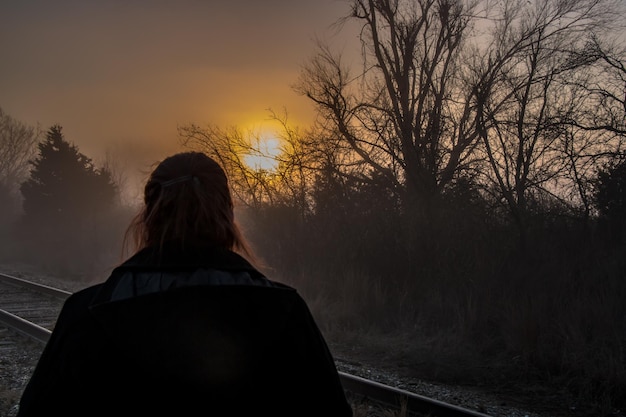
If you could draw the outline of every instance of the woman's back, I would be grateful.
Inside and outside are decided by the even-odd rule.
[[[68,299],[33,379],[24,393],[20,416],[39,415],[44,411],[56,411],[64,415],[175,415],[192,412],[202,415],[250,415],[261,411],[270,415],[303,415],[346,416],[351,415],[330,353],[304,301],[294,289],[265,279],[242,258],[229,264],[213,265],[201,260],[191,263],[189,257],[184,263],[144,264],[136,256],[126,264],[116,269],[106,283],[79,292]],[[44,388],[40,377],[56,373],[54,387]],[[156,290],[144,284],[152,281],[170,284]],[[238,256],[232,252],[229,259],[237,260]]]

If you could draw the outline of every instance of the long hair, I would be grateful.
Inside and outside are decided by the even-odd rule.
[[[136,252],[148,246],[157,246],[162,248],[165,241],[174,241],[184,244],[194,241],[204,241],[240,253],[251,260],[255,257],[234,219],[234,206],[226,174],[217,162],[201,152],[183,152],[168,157],[159,163],[151,174],[144,188],[144,204],[139,213],[134,217],[126,231],[124,238],[124,249],[128,248],[131,240]]]

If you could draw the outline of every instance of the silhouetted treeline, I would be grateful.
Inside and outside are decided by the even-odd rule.
[[[68,277],[84,276],[88,279],[98,279],[120,260],[121,253],[119,243],[129,216],[129,208],[120,206],[119,189],[112,179],[112,174],[106,168],[97,168],[91,159],[79,151],[77,147],[64,138],[61,125],[53,125],[47,132],[44,140],[28,142],[37,152],[25,152],[33,158],[23,162],[21,176],[13,176],[19,182],[6,189],[19,189],[19,198],[14,192],[5,194],[6,203],[21,206],[14,214],[3,219],[3,238],[1,242],[4,260],[16,260],[38,264],[47,268],[50,273]],[[26,164],[30,169],[24,171]],[[97,270],[98,276],[92,276]]]
[[[427,217],[416,218],[376,192],[352,190],[346,198],[332,200],[337,190],[323,197],[325,210],[303,218],[295,207],[279,205],[247,210],[244,214],[246,229],[251,231],[255,248],[271,268],[268,273],[296,286],[314,305],[315,313],[325,325],[324,330],[334,338],[356,344],[377,344],[382,355],[392,344],[407,365],[417,366],[423,377],[453,382],[490,383],[538,382],[552,385],[556,390],[564,386],[581,404],[597,406],[596,413],[623,406],[626,390],[626,368],[622,354],[626,341],[626,256],[626,242],[614,232],[624,229],[624,219],[572,217],[567,210],[537,205],[529,219],[525,246],[520,246],[517,226],[505,214],[492,210],[493,202],[478,200],[473,193],[444,196]],[[610,199],[624,199],[623,190]]]
[[[623,352],[626,345],[626,276],[623,211],[623,162],[626,133],[626,101],[623,93],[626,55],[622,42],[625,5],[611,0],[542,0],[529,2],[387,1],[350,0],[351,12],[344,20],[360,28],[358,51],[340,54],[321,42],[294,88],[317,107],[316,125],[303,132],[290,126],[286,116],[271,115],[282,127],[283,150],[276,170],[249,170],[241,153],[259,154],[255,142],[236,129],[190,125],[179,129],[184,145],[210,153],[223,164],[245,209],[247,229],[253,233],[255,246],[275,272],[305,291],[331,334],[372,344],[376,334],[382,350],[392,342],[427,376],[507,382],[536,379],[565,389],[600,413],[622,405],[626,394],[626,369]]]

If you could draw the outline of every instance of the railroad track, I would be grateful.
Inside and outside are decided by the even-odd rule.
[[[50,332],[53,328],[64,301],[72,293],[44,285],[8,275],[0,274],[0,283],[1,287],[0,298],[0,320],[12,329],[29,337],[44,343],[48,340]]]
[[[0,273],[0,318],[0,322],[10,329],[39,342],[45,344],[48,340],[64,301],[71,293],[66,291],[12,276]],[[407,416],[451,417],[489,417],[488,415],[403,390],[343,372],[339,372],[342,383],[349,396],[373,403],[386,410],[400,410]]]

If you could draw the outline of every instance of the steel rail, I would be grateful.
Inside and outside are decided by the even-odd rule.
[[[2,309],[0,309],[0,321],[12,329],[43,344],[47,343],[48,339],[50,338],[51,332],[50,330],[17,316]]]
[[[52,287],[47,285],[34,282],[1,273],[0,274],[0,281],[11,285],[18,286],[35,290],[39,292],[54,296],[58,298],[65,299],[69,297],[72,293],[67,291]]]
[[[411,392],[393,387],[360,377],[342,372],[339,372],[343,387],[346,391],[351,391],[382,404],[395,408],[400,408],[403,404],[409,414],[429,415],[440,417],[490,417],[489,415],[440,401]]]

